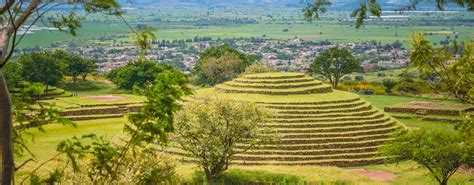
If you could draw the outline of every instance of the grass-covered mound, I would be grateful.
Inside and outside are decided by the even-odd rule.
[[[111,118],[118,118],[122,117],[126,114],[132,112],[136,112],[141,109],[142,105],[144,101],[144,97],[126,94],[118,94],[114,95],[88,95],[80,96],[64,97],[60,97],[50,100],[45,100],[40,102],[41,104],[46,105],[53,105],[61,110],[61,115],[69,119],[74,121],[87,120],[104,119]]]
[[[442,122],[455,123],[460,122],[460,114],[465,113],[470,114],[474,114],[474,106],[468,104],[450,103],[439,102],[423,101],[410,101],[412,102],[396,104],[391,106],[385,107],[385,111],[391,113],[395,117],[403,119],[409,119],[413,118],[428,121],[435,121]]]
[[[195,100],[205,96],[238,101],[248,101],[257,103],[276,112],[276,116],[266,126],[274,131],[279,140],[275,143],[261,146],[235,157],[233,164],[250,165],[323,165],[350,166],[372,164],[382,162],[384,158],[379,155],[377,150],[389,137],[395,131],[403,127],[399,122],[360,98],[357,94],[335,90],[324,84],[300,73],[263,73],[261,74],[244,76],[217,86],[213,88],[199,89],[196,93]],[[177,148],[173,153],[184,154]],[[314,91],[310,89],[319,89]]]

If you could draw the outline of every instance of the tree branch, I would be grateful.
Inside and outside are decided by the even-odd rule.
[[[5,5],[2,7],[0,7],[0,15],[3,15],[6,11],[10,9],[10,8],[15,2],[15,0],[6,0]]]

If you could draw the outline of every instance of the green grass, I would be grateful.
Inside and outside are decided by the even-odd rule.
[[[31,135],[24,135],[25,139],[29,141],[28,145],[33,154],[35,154],[35,161],[42,162],[57,154],[56,150],[58,143],[62,141],[70,138],[74,136],[79,136],[89,134],[96,134],[108,138],[112,138],[117,135],[121,133],[124,125],[128,121],[124,118],[118,118],[116,119],[108,119],[88,121],[77,121],[77,127],[59,125],[59,124],[46,125],[43,127],[46,132],[42,132],[36,129],[30,129]],[[35,167],[39,163],[30,163],[23,169],[31,169]],[[28,159],[27,155],[25,158],[16,158],[18,165],[22,161]],[[47,165],[47,167],[55,167],[52,163],[51,165]],[[20,175],[25,172],[23,170],[18,173]]]
[[[145,97],[138,96],[129,94],[117,94],[113,96],[121,96],[126,98],[124,99],[112,101],[99,101],[87,98],[87,97],[78,96],[70,97],[58,98],[59,100],[64,101],[70,103],[82,105],[86,105],[103,104],[111,104],[130,103],[140,103],[144,101],[145,99]]]
[[[215,92],[214,88],[204,88],[196,90],[196,95],[200,96],[209,97],[215,97],[225,99],[231,99],[240,101],[263,102],[317,102],[334,101],[338,101],[358,98],[360,96],[353,93],[335,90],[330,93],[318,94],[284,95],[274,95],[252,94],[247,94],[243,95],[240,93],[223,93]]]
[[[117,89],[113,83],[109,81],[105,80],[96,80],[80,81],[80,80],[75,83],[71,82],[64,83],[61,87],[65,90],[74,93],[72,94],[85,95],[99,95],[118,94],[127,94],[131,92]]]

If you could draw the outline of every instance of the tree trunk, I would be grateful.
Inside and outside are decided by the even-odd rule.
[[[206,177],[208,183],[211,184],[213,183],[214,179],[213,180],[213,175],[209,169],[208,168],[204,168],[204,170]]]
[[[2,160],[1,165],[1,182],[0,184],[5,185],[10,185],[12,181],[13,177],[14,167],[13,148],[12,127],[12,105],[8,89],[6,82],[2,73],[0,71],[0,145],[1,145],[0,149]]]

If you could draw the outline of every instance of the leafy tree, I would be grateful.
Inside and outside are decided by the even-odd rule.
[[[318,75],[322,76],[328,80],[335,89],[338,86],[339,82],[344,76],[353,72],[361,71],[360,61],[353,57],[351,52],[344,48],[337,47],[333,47],[321,53],[310,65],[308,72],[314,75]]]
[[[192,92],[188,85],[188,81],[186,76],[180,72],[175,70],[167,70],[157,75],[153,83],[149,82],[136,92],[148,98],[143,108],[137,113],[129,115],[129,124],[125,125],[124,130],[125,136],[115,143],[108,139],[91,134],[85,135],[78,137],[75,136],[60,143],[57,148],[58,154],[48,161],[58,160],[65,157],[66,160],[60,168],[60,174],[63,174],[66,169],[72,170],[72,177],[68,177],[64,175],[60,175],[61,177],[82,183],[87,182],[101,184],[128,184],[132,183],[145,184],[159,184],[163,183],[168,184],[174,184],[174,167],[167,163],[164,164],[158,163],[158,151],[155,149],[157,144],[166,144],[168,140],[168,133],[173,132],[174,114],[182,107],[178,102],[183,100],[184,96],[191,94]],[[132,176],[130,181],[126,181],[128,176]],[[35,174],[36,170],[30,173]]]
[[[199,54],[199,59],[196,65],[193,69],[193,74],[197,76],[198,80],[198,84],[205,85],[214,85],[229,80],[236,77],[236,76],[244,71],[246,67],[257,61],[255,57],[251,55],[247,55],[233,48],[228,45],[223,45],[221,46],[213,47]],[[210,69],[215,67],[217,69]],[[227,61],[228,58],[231,61]],[[201,67],[204,65],[205,68]],[[216,74],[220,72],[221,74]]]
[[[18,61],[22,66],[23,70],[22,75],[26,81],[42,83],[46,85],[46,91],[48,88],[48,86],[56,86],[63,80],[65,68],[66,67],[64,61],[54,57],[51,53],[47,52],[31,52],[33,53],[23,54],[19,57]]]
[[[95,71],[97,67],[96,64],[97,61],[93,59],[87,59],[80,56],[81,55],[70,54],[62,50],[57,50],[52,53],[52,56],[58,60],[61,60],[65,62],[65,74],[68,75],[72,76],[74,84],[75,82],[76,84],[78,76],[81,76],[83,80],[85,80],[89,74]]]
[[[150,61],[138,60],[139,61],[132,62],[127,65],[126,66],[114,69],[107,74],[107,78],[120,88],[127,90],[133,90],[134,87],[142,88],[149,82],[153,84],[156,78],[156,75],[160,74],[167,70],[178,70],[171,66],[166,64]]]
[[[177,113],[176,118],[176,141],[181,147],[185,151],[194,158],[203,170],[209,183],[214,183],[222,173],[228,169],[231,158],[238,153],[243,153],[256,146],[263,143],[269,142],[271,138],[265,135],[266,131],[262,129],[262,125],[271,115],[268,111],[254,104],[249,103],[235,102],[229,100],[205,99],[207,100],[190,102],[185,103],[182,110]],[[242,143],[242,146],[237,146]]]
[[[392,93],[393,88],[398,84],[395,80],[391,79],[384,79],[382,82],[382,84],[385,88],[387,93],[390,93],[388,94]]]
[[[382,9],[376,0],[360,0],[360,5],[351,13],[351,17],[356,18],[355,27],[360,28],[363,24],[365,20],[369,17],[369,13],[374,16],[380,17],[382,13]],[[320,15],[326,12],[329,6],[333,4],[328,0],[304,0],[306,6],[303,10],[305,18],[310,21],[314,19],[319,19]],[[438,10],[444,10],[444,6],[451,3],[456,4],[462,7],[467,7],[467,11],[474,11],[474,2],[471,0],[431,0],[428,2],[435,2]],[[400,8],[403,10],[416,10],[417,5],[421,2],[427,2],[420,0],[413,0],[406,6]]]
[[[200,60],[200,68],[202,75],[205,79],[205,83],[212,85],[219,84],[232,79],[236,77],[245,70],[245,65],[244,61],[234,54],[230,53],[226,53],[221,56],[216,58],[215,57],[211,57]]]
[[[4,66],[0,71],[5,75],[5,79],[8,86],[13,87],[18,87],[24,80],[24,78],[22,76],[22,66],[17,62],[10,62]]]
[[[0,6],[0,36],[0,68],[3,68],[10,60],[15,50],[32,27],[40,21],[44,24],[48,24],[60,30],[75,36],[77,29],[82,26],[80,22],[81,18],[74,12],[81,11],[80,7],[87,13],[103,13],[110,15],[118,16],[125,20],[121,15],[122,11],[119,2],[115,0],[91,0],[87,1],[79,0],[62,1],[58,0],[53,0],[49,1],[43,0],[32,0],[28,1],[20,0],[5,0]],[[0,184],[11,184],[15,167],[13,156],[13,145],[12,109],[12,105],[7,84],[2,73],[0,73],[0,142],[2,159],[1,165]],[[48,12],[58,7],[64,7],[68,6],[72,9],[59,14],[57,18],[53,19],[45,18]],[[20,32],[19,31],[21,28],[27,28]]]
[[[249,74],[264,73],[273,72],[277,72],[277,69],[268,65],[267,65],[260,63],[255,63],[249,66],[245,69],[244,74]]]
[[[447,185],[448,181],[452,175],[454,175],[461,165],[472,165],[474,162],[474,147],[463,142],[463,138],[456,132],[432,130],[433,131],[418,130],[403,132],[395,138],[395,140],[388,142],[381,150],[382,153],[390,157],[390,159],[396,161],[409,159],[415,161],[429,171],[431,174],[440,185]]]
[[[445,47],[439,48],[434,48],[429,41],[424,38],[422,33],[419,33],[412,36],[413,51],[410,58],[412,67],[414,67],[418,69],[431,87],[436,90],[441,91],[448,92],[458,99],[465,102],[474,103],[474,42],[470,41],[466,42],[463,47],[464,48],[461,52],[457,43],[453,43],[453,46],[449,49]]]
[[[140,55],[142,56],[142,60],[147,53],[147,49],[148,50],[152,48],[152,41],[156,40],[157,38],[156,33],[155,35],[156,30],[155,28],[147,26],[143,27],[142,27],[134,31],[134,32],[132,35],[133,38],[140,49]]]

